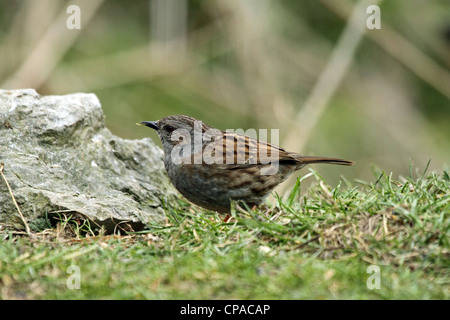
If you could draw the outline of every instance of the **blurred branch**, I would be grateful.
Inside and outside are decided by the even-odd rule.
[[[391,28],[385,23],[383,23],[381,29],[372,32],[368,32],[367,36],[375,42],[384,50],[419,77],[445,96],[450,100],[450,73],[430,58],[409,41]],[[345,19],[347,13],[352,3],[347,0],[321,0],[327,7],[341,18]]]
[[[379,0],[376,1],[360,0],[354,7],[345,27],[327,63],[311,93],[307,99],[305,104],[289,127],[291,128],[285,142],[283,144],[287,149],[301,152],[308,141],[309,137],[324,111],[347,71],[356,50],[363,36],[366,29],[365,16],[366,8],[369,4],[377,4]]]
[[[346,27],[337,45],[327,66],[320,77],[305,105],[299,113],[284,145],[291,150],[301,151],[308,141],[310,136],[320,117],[325,110],[328,102],[337,87],[347,68],[358,43],[361,39],[365,23],[360,25],[360,33],[351,34],[355,31],[348,22]],[[379,46],[423,80],[450,99],[450,75],[448,71],[439,65],[406,39],[390,28],[387,24],[383,22],[381,30],[376,30],[367,33],[367,37],[376,42]],[[324,5],[343,19],[347,18],[353,4],[345,0],[320,0]],[[401,146],[411,146],[408,134],[395,133]],[[352,17],[359,10],[365,13],[365,8],[358,9],[354,5]],[[286,186],[293,181],[289,181],[281,186],[281,190],[286,190]],[[414,157],[412,152],[415,148],[408,147],[408,154]],[[365,4],[361,1],[358,5],[378,4],[374,1]],[[417,117],[410,121],[418,123]]]
[[[381,133],[389,143],[383,144],[379,143],[371,146],[370,161],[365,161],[372,163],[384,163],[393,168],[401,158],[405,163],[411,158],[419,165],[425,165],[428,160],[432,158],[434,164],[443,163],[446,159],[445,155],[446,146],[445,139],[435,132],[432,124],[414,105],[414,99],[411,95],[408,87],[400,85],[397,76],[386,78],[383,70],[374,70],[368,78],[355,73],[349,80],[359,90],[354,90],[353,97],[365,108],[358,108],[363,118],[370,119],[360,134],[377,136]],[[415,132],[410,132],[413,127]]]
[[[167,55],[178,55],[185,53],[187,41],[187,26],[188,6],[186,0],[150,0],[150,30],[153,43],[158,43],[161,50],[160,54]]]
[[[58,2],[51,0],[42,0],[38,1],[25,1],[21,3],[20,7],[14,15],[12,22],[7,31],[0,47],[0,78],[4,78],[9,73],[14,70],[26,56],[29,48],[36,44],[40,37],[50,25],[58,9]]]
[[[241,107],[246,109],[246,113],[251,114],[252,121],[261,123],[270,113],[273,97],[278,95],[280,91],[279,87],[280,83],[276,81],[276,75],[269,70],[277,70],[273,66],[275,61],[273,53],[273,49],[267,47],[265,41],[266,34],[270,34],[269,26],[271,25],[271,17],[269,8],[270,2],[266,0],[249,0],[245,1],[233,0],[224,1],[216,0],[214,3],[214,9],[226,16],[221,25],[225,31],[227,39],[234,49],[233,53],[237,63],[239,72],[239,80],[243,89],[244,95],[247,101]]]
[[[283,145],[288,150],[294,150],[297,152],[301,152],[308,141],[311,134],[318,122],[321,116],[325,111],[329,101],[332,97],[346,73],[366,29],[366,9],[369,4],[377,4],[380,0],[360,0],[353,8],[346,25],[327,63],[311,93],[307,99],[303,107],[289,126],[290,130]],[[287,189],[291,184],[293,177],[279,186],[280,194],[284,194]]]
[[[421,51],[409,41],[388,27],[383,26],[383,36],[378,32],[370,33],[370,38],[379,44],[381,48],[382,48],[413,72],[420,78],[440,92],[450,100],[450,73],[443,68]]]
[[[13,75],[3,82],[0,86],[4,88],[30,87],[39,88],[46,80],[65,54],[82,33],[82,30],[68,30],[66,26],[66,21],[68,17],[65,5],[52,24],[37,43],[23,62]],[[104,0],[93,0],[83,2],[82,15],[83,26],[86,26],[93,17]]]

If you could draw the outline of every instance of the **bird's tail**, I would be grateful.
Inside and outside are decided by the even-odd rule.
[[[336,158],[325,157],[311,156],[303,156],[295,154],[296,155],[293,155],[299,162],[304,164],[305,165],[309,164],[322,163],[326,163],[340,165],[345,165],[350,166],[354,164],[354,162],[352,161]]]

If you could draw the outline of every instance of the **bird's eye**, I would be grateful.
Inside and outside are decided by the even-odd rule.
[[[164,130],[169,133],[172,133],[175,129],[173,126],[167,125],[168,126],[164,126]]]

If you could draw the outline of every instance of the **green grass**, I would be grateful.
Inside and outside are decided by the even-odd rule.
[[[349,182],[345,180],[334,188],[330,188],[317,172],[313,171],[298,180],[291,193],[271,207],[250,211],[235,207],[231,221],[224,223],[218,214],[201,210],[180,200],[178,204],[167,207],[167,221],[164,225],[152,224],[143,232],[121,235],[105,235],[89,226],[62,215],[58,224],[52,228],[42,229],[48,222],[33,225],[34,234],[28,237],[15,230],[3,228],[0,234],[0,297],[4,299],[348,299],[449,299],[449,245],[450,179],[448,172],[426,174],[393,180],[392,176],[374,169],[375,180],[371,183],[361,181]],[[80,268],[80,289],[68,289],[67,282],[71,274],[66,271],[71,264]],[[372,275],[367,269],[371,264],[379,267],[380,289],[368,289],[367,282]],[[302,190],[304,179],[315,180],[312,187]]]

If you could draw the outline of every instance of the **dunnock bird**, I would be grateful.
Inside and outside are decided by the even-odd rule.
[[[191,202],[202,207],[222,213],[229,213],[231,201],[242,201],[251,206],[260,205],[276,186],[288,178],[292,173],[308,164],[319,163],[328,163],[342,165],[353,165],[352,161],[334,158],[307,156],[288,151],[278,146],[265,142],[253,139],[247,136],[230,132],[224,132],[213,128],[191,117],[183,115],[170,115],[158,121],[145,121],[140,124],[155,129],[160,137],[164,151],[164,162],[166,170],[171,181],[178,191]]]

